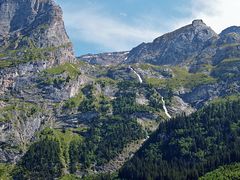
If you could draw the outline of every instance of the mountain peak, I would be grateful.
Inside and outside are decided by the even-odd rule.
[[[193,20],[192,24],[188,25],[169,33],[165,34],[162,36],[157,38],[151,43],[143,44],[131,50],[128,57],[126,63],[133,63],[140,62],[156,64],[161,65],[174,65],[189,64],[194,57],[196,57],[199,52],[205,47],[209,40],[218,36],[214,31],[201,20]]]
[[[206,26],[206,25],[203,21],[202,19],[197,19],[192,21],[192,25],[195,27],[198,26],[202,26],[202,25]]]

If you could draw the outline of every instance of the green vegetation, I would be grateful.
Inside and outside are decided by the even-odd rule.
[[[72,173],[76,172],[79,168],[83,170],[93,167],[94,162],[98,166],[103,164],[114,158],[117,154],[121,152],[125,145],[133,141],[144,137],[146,135],[142,131],[136,120],[136,119],[125,118],[118,116],[112,116],[104,118],[98,119],[92,122],[92,127],[88,130],[89,136],[85,140],[83,144],[78,145],[74,144],[71,145],[70,150],[71,165],[70,172]]]
[[[90,175],[83,178],[81,179],[86,180],[119,180],[117,176],[117,173],[112,173],[114,174],[107,173],[109,174],[102,174]]]
[[[236,162],[240,162],[240,145],[239,141],[240,137],[240,110],[240,99],[239,97],[229,101],[215,102],[193,114],[188,117],[184,116],[180,116],[170,121],[160,124],[159,128],[135,155],[120,171],[120,178],[127,179],[196,179],[210,171],[214,170],[220,166]]]
[[[234,95],[228,96],[215,99],[211,101],[210,100],[210,104],[215,104],[215,105],[219,104],[224,103],[235,101],[238,101],[240,97],[240,94],[236,94]]]
[[[3,68],[4,68],[12,66],[14,62],[9,60],[0,60],[0,69]]]
[[[0,179],[3,180],[11,180],[12,179],[11,174],[12,171],[14,167],[13,166],[13,165],[8,164],[4,164],[0,163]]]
[[[13,175],[14,179],[28,179],[31,177],[37,177],[41,179],[52,179],[61,176],[64,165],[61,159],[60,155],[61,151],[59,142],[51,139],[44,139],[35,143],[30,147],[28,151],[21,160],[21,161],[18,165],[18,167],[14,170]]]
[[[65,73],[67,73],[71,79],[75,79],[77,76],[81,74],[79,70],[77,65],[76,64],[68,63],[64,63],[66,64],[59,65],[55,67],[45,70],[45,74],[46,73],[50,75],[59,75]]]
[[[70,77],[65,78],[65,77],[60,76],[54,77],[56,76],[50,77],[52,76],[44,76],[39,83],[39,87],[45,87],[43,86],[53,85],[54,87],[61,88],[61,87],[64,83],[69,82],[70,78]]]
[[[239,163],[235,163],[237,164],[234,164],[226,166],[222,166],[219,168],[213,171],[208,173],[199,179],[202,180],[216,180],[214,179],[223,180],[236,179],[236,180],[240,178],[240,165]]]
[[[26,179],[34,177],[42,178],[47,179],[51,179],[62,176],[64,172],[64,169],[67,169],[70,162],[69,152],[70,144],[73,142],[77,142],[81,144],[82,140],[81,136],[75,134],[69,130],[64,132],[61,132],[57,130],[50,129],[46,129],[40,133],[38,141],[31,145],[29,149],[13,171],[13,177],[16,179]]]
[[[65,63],[46,70],[42,72],[40,81],[39,82],[39,87],[43,87],[45,86],[52,85],[55,87],[59,88],[66,83],[67,83],[71,80],[76,80],[76,79],[81,73],[79,69],[79,65],[70,63]]]
[[[69,174],[67,175],[66,175],[60,178],[60,180],[79,180],[82,179],[74,175],[70,174]]]
[[[11,113],[15,110],[15,106],[7,106],[5,107],[0,109],[0,122],[6,122],[10,120],[11,120],[11,119],[13,115],[13,113]]]
[[[2,108],[0,108],[0,122],[5,122],[9,121],[14,118],[16,118],[20,116],[21,118],[22,119],[33,116],[35,114],[41,111],[41,109],[38,105],[31,103],[17,101],[15,102],[14,102],[10,105],[8,105]]]
[[[79,107],[79,111],[83,113],[88,112],[96,113],[99,115],[92,120],[89,128],[87,131],[88,136],[87,136],[82,144],[77,144],[75,143],[71,144],[71,148],[70,155],[71,163],[70,172],[74,173],[78,170],[83,170],[88,169],[95,168],[95,166],[100,166],[117,156],[117,154],[121,152],[126,145],[138,139],[141,139],[145,137],[145,134],[142,130],[136,119],[130,117],[130,114],[126,113],[126,109],[131,106],[136,99],[128,99],[126,98],[117,105],[118,100],[111,101],[107,98],[100,94],[96,97],[96,90],[93,85],[89,85],[82,89],[82,93],[84,94],[84,98]],[[126,91],[132,88],[128,84],[124,86],[119,86],[124,93],[124,97],[129,97]],[[112,106],[114,114],[109,113]],[[119,99],[123,94],[119,94],[118,97]],[[129,106],[127,108],[126,102]],[[124,110],[120,112],[123,108]]]
[[[0,69],[10,67],[14,67],[20,64],[34,61],[38,61],[49,60],[49,53],[57,50],[60,48],[67,46],[69,46],[68,44],[57,47],[50,47],[42,48],[38,48],[35,46],[33,41],[27,37],[23,37],[23,39],[20,39],[26,41],[29,46],[30,47],[25,47],[15,50],[6,50],[4,53],[0,54],[0,58],[5,58],[4,60],[0,60]]]
[[[239,43],[233,43],[231,44],[224,44],[220,47],[222,48],[235,47],[240,45]]]
[[[117,81],[110,78],[97,78],[96,80],[96,84],[97,83],[101,85],[101,87],[105,87],[107,85],[111,85],[112,86],[116,84],[117,82]]]
[[[200,85],[209,84],[215,83],[217,81],[213,78],[205,74],[199,73],[190,73],[186,70],[181,68],[175,67],[173,68],[172,68],[174,76],[173,78],[162,79],[154,78],[150,78],[146,79],[147,83],[154,86],[155,87],[163,87],[169,89],[177,89],[181,87],[184,87],[192,89]]]
[[[240,60],[240,58],[230,58],[228,59],[224,59],[221,63],[235,62],[239,62]]]
[[[146,138],[147,132],[143,129],[141,125],[133,115],[139,113],[147,113],[145,114],[155,113],[159,114],[162,109],[161,98],[158,92],[151,87],[146,85],[137,83],[134,81],[125,81],[116,84],[118,91],[116,95],[116,99],[112,100],[105,96],[96,88],[95,84],[90,84],[84,87],[77,96],[66,101],[63,106],[66,110],[73,108],[78,114],[90,114],[94,116],[88,120],[84,121],[83,128],[70,128],[67,130],[60,130],[46,129],[39,134],[39,140],[30,146],[28,151],[14,170],[14,177],[19,178],[36,177],[41,177],[45,176],[50,178],[56,178],[61,177],[67,179],[73,179],[77,177],[70,175],[65,175],[65,171],[73,174],[77,172],[91,172],[118,156],[126,146],[136,141]],[[149,101],[149,105],[140,105],[136,103],[136,95],[137,91],[143,93]],[[99,84],[102,82],[107,83],[104,80],[96,83]],[[46,152],[50,155],[45,156]],[[154,121],[157,125],[158,121]]]
[[[150,70],[161,74],[161,75],[170,77],[172,76],[172,72],[170,70],[169,72],[169,67],[160,66],[149,64],[139,64],[137,65],[133,65],[134,68],[138,68],[138,67],[143,70]]]
[[[68,99],[65,103],[64,101],[63,109],[66,110],[73,110],[75,108],[79,107],[83,99],[83,95],[81,91],[79,94],[78,93],[75,97]]]
[[[223,61],[213,68],[212,73],[213,76],[220,79],[220,80],[227,81],[225,80],[235,79],[239,78],[240,72],[239,66],[240,64],[240,59],[238,58],[230,58],[232,59],[227,59],[223,60]]]

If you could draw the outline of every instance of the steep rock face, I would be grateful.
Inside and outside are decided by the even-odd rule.
[[[156,39],[151,43],[144,43],[135,48],[130,51],[128,58],[126,62],[129,63],[138,63],[136,62],[145,63],[149,63],[161,65],[170,65],[187,64],[191,62],[208,43],[209,40],[217,38],[218,36],[212,29],[204,24],[202,20],[195,20],[191,24],[177,30],[171,33],[166,34]]]
[[[196,58],[191,65],[190,70],[192,72],[206,72],[210,73],[211,69],[207,68],[213,66],[219,66],[221,62],[228,62],[237,61],[240,57],[239,48],[240,50],[240,28],[236,26],[232,26],[222,31],[219,35],[217,39],[215,38],[210,40],[208,46],[206,46],[203,50],[199,52],[199,54]]]
[[[65,31],[61,8],[52,0],[0,0],[0,99],[0,162],[17,162],[25,152],[27,144],[35,139],[36,133],[48,124],[54,117],[53,112],[52,101],[67,99],[75,95],[83,82],[82,78],[77,73],[76,78],[58,88],[50,87],[49,92],[44,89],[38,88],[37,84],[41,74],[45,70],[53,67],[57,67],[66,64],[70,64],[75,61],[71,43]],[[48,75],[49,78],[55,75]]]
[[[34,74],[50,67],[53,66],[53,62],[49,61],[41,61],[37,62],[31,62],[23,64],[19,64],[17,67],[7,68],[0,70],[0,95],[2,95],[7,92],[11,91],[14,84],[17,80],[17,79],[21,79],[21,77],[26,77],[24,78],[30,77]]]
[[[89,54],[81,56],[78,58],[79,60],[87,62],[91,64],[97,64],[106,66],[111,65],[117,65],[122,63],[127,59],[129,52],[127,51],[123,51],[125,52],[118,52],[108,53],[94,54]]]
[[[0,162],[15,162],[19,160],[24,153],[25,147],[33,138],[34,137],[36,132],[40,130],[43,121],[45,121],[48,117],[42,114],[38,114],[33,117],[29,117],[24,120],[23,119],[19,121],[16,118],[12,119],[12,122],[4,123],[0,123],[0,146],[1,144],[0,153]],[[20,148],[15,148],[18,147]]]
[[[54,58],[56,63],[60,63],[68,61],[72,61],[74,58],[71,44],[65,30],[64,25],[62,18],[62,11],[60,7],[52,0],[0,0],[0,46],[4,49],[10,49],[33,48],[56,48],[57,50],[50,57]]]
[[[66,62],[74,62],[75,58],[73,52],[71,43],[66,33],[62,16],[62,9],[52,0],[0,0],[0,75],[0,94],[7,92],[11,89],[17,77],[22,76],[29,77],[33,74],[35,74],[47,68],[50,68],[58,64],[62,64]]]

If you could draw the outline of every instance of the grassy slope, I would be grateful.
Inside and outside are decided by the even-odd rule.
[[[239,129],[239,114],[237,110],[240,104],[239,97],[235,96],[228,99],[229,100],[224,99],[217,101],[212,104],[188,117],[181,118],[161,124],[160,127],[146,143],[143,147],[123,168],[120,174],[122,178],[144,178],[149,177],[150,179],[165,176],[172,178],[173,177],[179,177],[179,179],[183,179],[187,177],[196,177],[202,173],[216,168],[215,165],[218,166],[224,164],[220,159],[226,157],[227,153],[238,152],[238,148],[234,149],[232,144],[237,144],[239,138],[237,133]],[[237,161],[237,158],[232,158],[230,162]],[[236,136],[230,141],[225,139],[232,138],[232,136]],[[206,168],[203,172],[203,167]],[[187,165],[191,162],[190,166]]]
[[[154,86],[166,87],[172,89],[176,89],[182,87],[189,88],[191,89],[200,85],[207,84],[211,84],[216,82],[216,80],[210,76],[202,73],[189,73],[186,69],[177,67],[171,67],[172,71],[173,71],[174,77],[169,79],[148,78],[146,79],[147,83],[148,83]]]
[[[222,166],[219,168],[213,171],[208,173],[202,177],[201,176],[200,180],[213,180],[217,179],[221,180],[236,179],[240,179],[240,163],[235,163],[237,164],[234,164],[226,166]]]

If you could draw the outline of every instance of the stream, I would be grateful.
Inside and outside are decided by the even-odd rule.
[[[163,108],[165,112],[165,113],[169,119],[170,117],[171,119],[171,116],[168,111],[166,105],[166,104],[163,97],[162,98]]]
[[[163,97],[162,98],[163,108],[165,113],[168,118],[171,118],[171,116],[168,111],[166,105],[166,104]],[[138,78],[140,83],[143,83],[143,81],[140,75],[130,66],[129,67],[131,70],[132,71],[136,74]]]
[[[143,81],[140,75],[130,66],[128,67],[136,74],[138,78],[140,83],[143,83]]]

